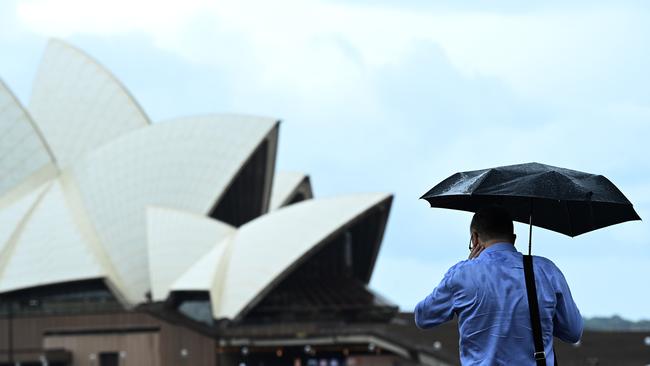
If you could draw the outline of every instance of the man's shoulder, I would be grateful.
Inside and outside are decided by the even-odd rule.
[[[534,267],[541,270],[549,275],[556,276],[564,276],[562,272],[558,266],[551,260],[545,257],[539,256],[534,256],[533,262]]]
[[[555,269],[559,269],[558,268],[555,263],[551,260],[545,257],[541,256],[533,255],[533,263],[536,264],[547,267],[551,267]]]
[[[447,272],[447,276],[452,276],[459,272],[461,272],[469,270],[473,267],[478,263],[478,261],[470,259],[466,259],[468,260],[463,260],[455,264],[452,267],[451,266]]]

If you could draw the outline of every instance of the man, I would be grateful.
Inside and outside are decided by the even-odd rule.
[[[460,337],[460,356],[462,365],[513,365],[518,366],[535,365],[534,348],[524,275],[522,255],[514,247],[515,238],[512,219],[506,210],[498,207],[489,207],[475,214],[470,227],[472,249],[468,260],[462,261],[450,268],[434,291],[415,307],[415,323],[421,329],[430,328],[450,320],[457,314]],[[548,259],[536,256],[533,262],[547,365],[554,365],[553,335],[566,342],[574,343],[579,341],[583,330],[583,320],[572,298],[569,288],[561,271]]]

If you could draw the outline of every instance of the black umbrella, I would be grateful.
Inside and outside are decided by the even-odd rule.
[[[529,256],[523,256],[523,265],[535,352],[533,356],[537,365],[546,365],[540,315],[536,291],[531,249],[533,224],[550,230],[573,236],[622,222],[640,219],[629,200],[606,177],[535,163],[529,163],[460,173],[456,173],[435,186],[421,197],[429,202],[431,206],[475,212],[488,205],[498,205],[507,209],[514,220],[530,224],[529,245]]]
[[[602,175],[597,175],[536,163],[528,163],[481,170],[457,173],[439,183],[421,197],[429,202],[432,207],[438,207],[475,212],[488,205],[498,205],[507,208],[514,220],[533,225],[564,234],[572,237],[604,227],[632,220],[640,220],[631,203],[615,185]]]

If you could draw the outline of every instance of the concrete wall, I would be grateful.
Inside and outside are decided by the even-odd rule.
[[[159,319],[145,313],[129,312],[117,312],[119,313],[69,316],[46,316],[18,317],[13,319],[13,337],[14,360],[27,361],[38,361],[39,356],[43,354],[45,349],[65,348],[73,354],[75,366],[93,366],[99,363],[90,363],[91,354],[106,351],[125,351],[124,358],[120,359],[120,366],[136,365],[141,366],[155,365],[166,366],[216,366],[216,351],[214,339],[198,333],[179,324],[173,324]],[[5,362],[8,358],[8,320],[0,317],[0,362]],[[132,331],[138,328],[146,328],[146,331]]]
[[[148,332],[144,333],[120,334],[92,335],[65,335],[45,336],[43,343],[45,349],[64,349],[72,351],[72,363],[76,366],[100,366],[99,357],[101,352],[115,352],[119,354],[119,366],[156,366],[161,365],[160,354],[160,334],[157,332]]]

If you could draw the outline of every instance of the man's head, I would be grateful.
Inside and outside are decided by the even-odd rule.
[[[501,207],[497,206],[488,206],[475,213],[470,225],[471,239],[474,245],[488,245],[497,242],[505,242],[514,243],[516,237],[514,233],[513,221],[508,211]]]

